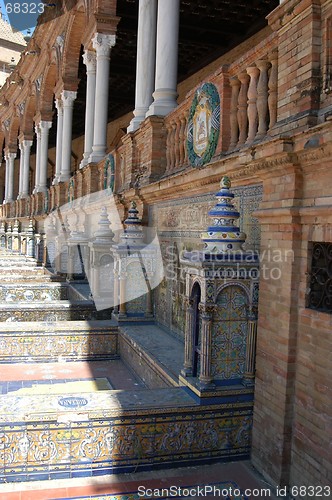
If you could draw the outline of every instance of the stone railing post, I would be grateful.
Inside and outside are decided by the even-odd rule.
[[[250,143],[254,141],[257,131],[258,122],[257,103],[257,85],[259,74],[259,70],[256,65],[251,65],[246,70],[250,77],[250,81],[248,89],[248,107],[247,111],[248,117],[248,132],[247,143]]]

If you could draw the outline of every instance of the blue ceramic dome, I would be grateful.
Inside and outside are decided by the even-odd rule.
[[[202,233],[201,239],[205,244],[205,250],[214,253],[235,253],[241,251],[246,238],[246,233],[242,232],[237,224],[240,216],[233,203],[234,194],[230,192],[231,182],[229,177],[225,176],[221,179],[220,186],[220,191],[216,194],[217,204],[207,213],[212,220],[212,224],[208,228],[206,232]]]

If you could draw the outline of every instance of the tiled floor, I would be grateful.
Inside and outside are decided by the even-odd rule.
[[[144,388],[143,384],[124,364],[121,360],[110,360],[112,361],[80,362],[35,363],[0,364],[0,386],[3,394],[9,392],[8,388],[15,388],[26,387],[30,383],[45,383],[76,380],[90,380],[94,378],[107,378],[113,389],[126,390]]]
[[[93,479],[89,478],[82,478],[66,480],[0,485],[0,500],[34,500],[77,499],[112,500],[139,500],[139,498],[173,498],[174,491],[179,493],[175,498],[229,498],[233,500],[269,499],[276,500],[275,488],[267,483],[257,474],[248,461],[221,463],[208,465],[119,475],[98,477]],[[153,497],[149,489],[158,490]],[[238,487],[241,491],[241,495],[236,494]],[[224,495],[226,491],[231,493],[228,497]],[[213,490],[204,487],[212,486]],[[168,496],[165,490],[169,490]]]

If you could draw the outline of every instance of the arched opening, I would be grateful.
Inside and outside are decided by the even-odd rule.
[[[201,289],[199,284],[195,283],[192,289],[191,298],[193,302],[193,315],[192,324],[193,332],[192,330],[193,346],[193,352],[192,354],[193,358],[192,362],[193,370],[193,376],[196,377],[199,375],[200,363],[201,341],[200,314],[199,316],[199,305],[201,298]]]

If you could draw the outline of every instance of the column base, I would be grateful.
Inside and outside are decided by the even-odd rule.
[[[58,183],[63,182],[68,182],[71,176],[69,175],[71,174],[60,174],[60,175],[58,179]]]
[[[165,116],[175,109],[178,105],[176,100],[178,95],[177,92],[171,89],[158,89],[153,93],[154,101],[150,106],[146,114],[146,117],[155,115],[158,116]]]
[[[40,193],[46,193],[48,189],[47,187],[38,186],[34,191],[33,194]]]
[[[92,154],[91,150],[90,152],[84,152],[83,157],[80,163],[79,168],[81,169],[88,165],[89,163],[89,159]]]
[[[199,379],[198,385],[201,391],[213,389],[215,388],[215,384],[213,383],[212,379]]]
[[[193,372],[192,368],[187,367],[183,367],[180,372],[182,376],[186,378],[191,377],[193,376]]]
[[[96,145],[98,146],[93,146],[93,149],[91,155],[89,156],[88,163],[97,163],[105,158],[106,154],[106,147],[104,146],[100,146]]]
[[[146,113],[148,112],[148,109],[143,109],[145,110],[140,110],[139,114],[137,109],[134,112],[134,117],[131,121],[127,129],[127,133],[134,132],[139,128],[141,123],[145,120]],[[137,111],[137,116],[136,114]]]

